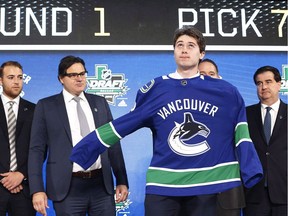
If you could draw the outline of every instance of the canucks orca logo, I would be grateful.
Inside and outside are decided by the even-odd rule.
[[[173,151],[177,154],[184,156],[196,156],[204,153],[208,151],[210,148],[206,140],[198,142],[192,143],[188,143],[188,141],[195,137],[199,135],[205,137],[203,138],[207,138],[210,133],[209,127],[208,129],[206,125],[205,125],[199,122],[195,121],[191,113],[187,112],[185,113],[184,114],[184,120],[185,121],[180,124],[175,122],[175,126],[170,133],[168,140],[169,145],[172,150]]]

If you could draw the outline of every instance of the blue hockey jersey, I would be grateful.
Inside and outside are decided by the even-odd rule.
[[[153,136],[153,156],[147,172],[146,182],[146,193],[170,196],[188,196],[206,194],[211,194],[227,190],[240,185],[242,180],[245,187],[251,187],[261,180],[263,174],[262,167],[249,135],[244,101],[238,91],[234,86],[223,80],[200,76],[195,78],[185,79],[174,79],[168,76],[162,76],[151,81],[138,90],[136,101],[136,106],[131,112],[102,126],[84,138],[73,148],[71,160],[86,168],[90,167],[104,150],[124,137],[143,127],[151,128]]]

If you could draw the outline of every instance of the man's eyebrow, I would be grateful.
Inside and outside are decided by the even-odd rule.
[[[176,42],[177,43],[175,44],[180,43],[184,41],[180,40]]]

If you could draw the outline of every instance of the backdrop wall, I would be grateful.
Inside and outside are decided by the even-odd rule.
[[[209,4],[202,1],[164,1],[150,2],[139,0],[135,1],[123,1],[115,6],[112,1],[48,1],[41,5],[35,1],[16,2],[18,1],[1,2],[0,19],[0,62],[11,60],[19,61],[23,65],[25,76],[22,97],[36,103],[40,99],[60,92],[62,87],[57,78],[57,70],[60,59],[67,55],[77,55],[85,60],[88,72],[88,92],[99,94],[106,97],[110,105],[114,119],[130,111],[133,106],[137,90],[143,85],[155,77],[174,72],[176,68],[173,55],[172,38],[174,30],[185,22],[194,25],[204,32],[207,39],[207,48],[206,57],[212,59],[217,63],[222,77],[237,87],[245,100],[246,105],[257,103],[256,88],[253,82],[253,74],[260,66],[269,65],[277,67],[283,74],[281,99],[287,102],[288,75],[287,48],[287,6],[286,1],[253,1],[245,1],[241,4],[236,1],[215,1]],[[141,129],[123,139],[122,144],[130,185],[129,201],[117,206],[117,215],[143,215],[145,183],[145,173],[151,158],[152,142],[149,129]],[[49,216],[55,215],[50,202]],[[111,72],[110,79],[105,76],[106,72]]]

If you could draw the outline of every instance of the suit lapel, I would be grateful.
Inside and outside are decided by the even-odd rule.
[[[281,101],[280,100],[280,104],[276,119],[276,120],[273,130],[271,137],[272,142],[270,143],[273,143],[273,137],[278,136],[278,130],[279,132],[282,125],[285,122],[283,121],[287,121],[287,106]]]
[[[96,120],[99,119],[99,114],[98,109],[97,107],[95,98],[92,99],[89,94],[85,94],[85,96],[88,102],[92,112],[95,126],[96,128],[99,127],[99,122]]]
[[[69,122],[68,116],[64,100],[63,93],[61,92],[56,98],[56,109],[58,118],[60,118],[62,123],[63,123],[63,127],[64,127],[67,134],[72,144],[72,137]]]
[[[0,98],[0,126],[3,131],[3,133],[5,136],[5,137],[7,140],[8,142],[8,135],[7,122],[5,112],[3,103],[1,97]]]
[[[26,105],[25,101],[21,98],[20,97],[19,104],[18,113],[17,117],[16,132],[16,140],[19,135],[21,131],[26,115],[24,114],[28,111],[28,107]]]
[[[102,117],[100,113],[101,113],[98,109],[100,108],[98,107],[97,106],[97,97],[95,97],[91,95],[85,93],[85,96],[88,102],[92,112],[94,120],[95,127],[97,128],[100,126],[99,119],[103,118]],[[111,174],[110,168],[110,164],[108,156],[108,151],[105,151],[100,155],[103,172],[104,179],[109,179]],[[99,107],[103,109],[105,108],[101,107]]]
[[[255,121],[257,125],[255,126],[257,126],[257,130],[259,130],[259,132],[264,142],[266,143],[266,139],[265,137],[263,125],[261,111],[261,103],[258,103],[257,106],[255,113]]]

